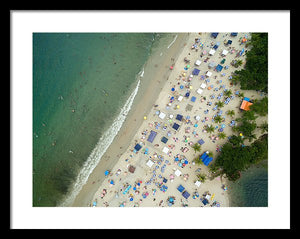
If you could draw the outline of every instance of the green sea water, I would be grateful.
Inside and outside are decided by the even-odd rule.
[[[102,135],[111,125],[128,99],[137,88],[138,81],[137,76],[142,70],[144,65],[156,45],[161,44],[168,45],[175,35],[169,34],[139,33],[33,33],[33,40],[33,182],[33,206],[56,206],[60,199],[65,196],[92,151]]]
[[[235,207],[268,207],[268,173],[267,168],[263,167],[252,166],[247,170],[242,172],[241,178],[234,182],[230,182],[229,185],[230,202],[230,206]]]

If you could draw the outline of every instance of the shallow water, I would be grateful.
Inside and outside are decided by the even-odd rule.
[[[172,34],[126,33],[33,33],[33,40],[33,206],[55,206],[59,200],[69,191],[77,176],[101,137],[112,124],[137,86],[138,82],[137,75],[142,73],[143,66],[153,50],[158,44],[169,45],[173,36]]]
[[[242,177],[235,182],[230,182],[229,184],[230,206],[235,207],[268,207],[268,173],[266,168],[253,166],[246,171],[242,173]]]

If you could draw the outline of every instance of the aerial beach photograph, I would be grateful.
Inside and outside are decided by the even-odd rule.
[[[289,228],[290,218],[290,139],[289,122],[290,50],[289,11],[35,11],[11,11],[12,103],[11,212],[11,228],[92,229],[237,229]]]
[[[185,33],[33,33],[33,206],[111,207],[268,207],[268,34],[247,32],[189,32]]]

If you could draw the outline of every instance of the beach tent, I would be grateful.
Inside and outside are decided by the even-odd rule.
[[[204,205],[208,204],[209,203],[207,199],[203,199],[202,202]]]
[[[196,92],[199,94],[200,94],[204,91],[203,90],[199,88]]]
[[[146,164],[147,166],[151,168],[153,166],[154,162],[149,159]]]
[[[239,34],[237,32],[233,32],[232,31],[231,36],[237,36]]]
[[[182,194],[183,197],[187,199],[189,199],[187,198],[191,195],[186,191],[185,190]]]
[[[252,103],[251,103],[249,98],[245,97],[244,98],[241,104],[240,109],[247,111],[251,110],[250,109],[250,107],[249,109],[250,105],[254,104]]]
[[[180,95],[178,98],[178,101],[182,101],[183,97],[183,96]]]
[[[195,65],[199,66],[201,63],[201,61],[200,60],[196,60]]]
[[[207,70],[206,76],[210,77],[212,74],[212,72],[208,71]]]
[[[174,172],[175,175],[179,177],[182,173],[179,169],[175,169],[177,170]]]
[[[134,148],[134,150],[138,151],[143,147],[141,145],[137,144],[136,144]]]
[[[197,142],[201,145],[202,145],[206,142],[202,139],[201,139]]]
[[[201,182],[200,181],[196,181],[195,184],[198,188],[201,184]]]
[[[168,139],[169,138],[164,137],[163,136],[161,140],[163,143],[167,143]]]
[[[192,75],[198,75],[200,71],[199,69],[195,68],[192,73]]]
[[[216,68],[217,72],[219,72],[223,69],[223,65],[222,67],[219,63]]]
[[[250,109],[249,106],[253,104],[253,103],[243,100],[241,105],[240,108],[241,109],[247,111],[251,110]]]
[[[179,114],[177,114],[176,119],[180,121],[182,121],[183,116]]]
[[[169,148],[165,147],[164,147],[162,151],[167,154],[169,150]]]
[[[177,189],[179,192],[183,192],[185,188],[181,185],[180,184],[177,188]]]
[[[207,84],[203,83],[199,86],[203,89],[205,89],[206,85]]]
[[[228,40],[227,42],[227,46],[228,45],[232,44],[232,40]]]
[[[159,118],[164,119],[166,115],[165,113],[161,112],[160,111]]]
[[[211,61],[208,65],[209,68],[213,68],[216,64],[216,63],[212,61],[212,63]]]
[[[154,140],[157,134],[157,132],[156,132],[152,130],[151,129],[150,134],[147,140],[148,141],[152,143]]]
[[[209,55],[214,55],[216,51],[213,49],[212,48],[209,52]]]
[[[207,165],[208,167],[209,163],[213,160],[213,158],[208,156],[207,152],[203,153],[200,157],[200,158],[206,167]]]
[[[173,129],[178,130],[179,126],[178,124],[174,123],[172,128],[175,128]]]
[[[194,96],[192,96],[191,99],[192,102],[195,102],[196,101],[196,97]]]
[[[228,54],[228,51],[224,49],[222,52],[222,55],[225,56]]]
[[[214,46],[213,48],[216,49],[219,47],[220,43],[221,42],[217,42]]]
[[[218,32],[215,32],[211,33],[211,35],[214,39],[215,38],[217,37],[219,33]]]

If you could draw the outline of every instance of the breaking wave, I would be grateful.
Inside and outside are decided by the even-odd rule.
[[[58,206],[70,206],[73,202],[85,183],[87,182],[89,176],[100,161],[102,157],[106,151],[121,128],[132,106],[135,97],[139,89],[140,84],[140,80],[139,80],[136,87],[124,105],[119,114],[115,119],[112,124],[107,130],[101,137],[93,150],[84,164],[81,170],[78,175],[71,191],[64,201]]]

